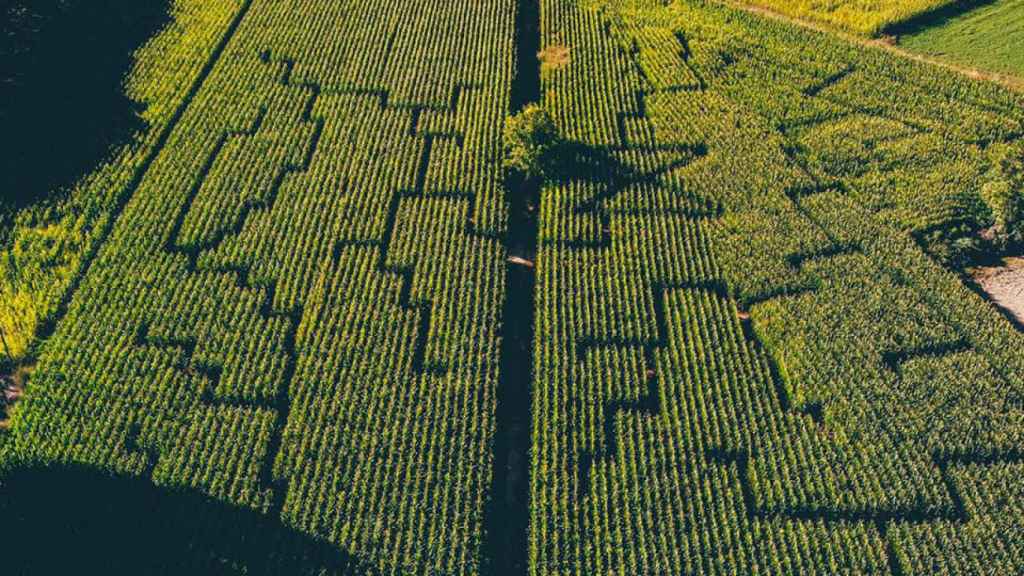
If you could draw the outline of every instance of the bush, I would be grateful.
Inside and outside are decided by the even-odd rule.
[[[1024,242],[1024,147],[1018,145],[1014,146],[994,146],[992,151],[994,168],[994,178],[982,187],[981,193],[984,200],[992,210],[994,223],[992,230],[992,235],[996,241],[1004,244]]]
[[[527,178],[543,178],[550,175],[551,168],[560,140],[557,128],[550,114],[543,108],[537,105],[529,105],[518,113],[506,119],[503,134],[504,150],[505,154],[504,165],[507,170]]]

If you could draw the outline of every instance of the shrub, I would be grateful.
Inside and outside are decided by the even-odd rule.
[[[1001,243],[1017,243],[1024,240],[1024,147],[1018,146],[993,146],[994,178],[983,186],[981,192],[983,198],[992,211],[994,223],[992,234],[995,240]]]

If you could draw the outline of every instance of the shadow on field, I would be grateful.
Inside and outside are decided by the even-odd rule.
[[[964,0],[957,2],[952,2],[941,4],[935,8],[922,13],[909,19],[889,25],[885,28],[884,33],[897,36],[912,35],[930,28],[939,26],[972,10],[995,2],[997,0]]]
[[[0,10],[0,150],[0,201],[3,213],[47,199],[56,188],[72,184],[97,165],[113,148],[124,143],[145,125],[138,115],[140,105],[125,96],[123,82],[132,65],[132,53],[169,22],[168,0],[8,0]]]
[[[553,166],[549,171],[553,176],[554,182],[563,183],[574,181],[604,182],[611,181],[623,181],[632,179],[635,175],[634,170],[625,164],[609,149],[569,140],[560,143],[554,155],[552,162]]]
[[[371,574],[337,548],[286,527],[262,513],[237,508],[192,492],[162,489],[145,480],[114,477],[80,467],[21,469],[0,480],[0,525],[4,536],[0,540],[0,570],[5,574],[247,574]]]

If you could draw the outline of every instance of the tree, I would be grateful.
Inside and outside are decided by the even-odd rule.
[[[531,104],[518,113],[507,118],[505,122],[503,137],[505,157],[504,162],[505,168],[526,178],[544,178],[549,176],[556,151],[560,143],[560,138],[557,127],[547,110],[535,104]]]

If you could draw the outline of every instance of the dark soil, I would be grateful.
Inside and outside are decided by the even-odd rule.
[[[540,181],[511,176],[506,184],[510,207],[509,229],[505,242],[508,256],[505,305],[503,311],[503,322],[500,376],[497,404],[492,496],[485,513],[484,574],[520,576],[528,573],[529,465],[531,390],[533,359],[534,302],[535,280],[533,265],[537,247],[537,215]],[[518,0],[516,27],[517,61],[510,106],[513,114],[540,100],[540,62],[538,56],[540,41],[539,0]]]

